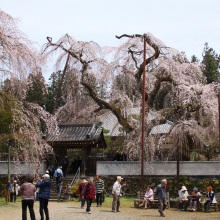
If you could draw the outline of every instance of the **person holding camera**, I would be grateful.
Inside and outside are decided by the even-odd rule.
[[[112,212],[116,213],[119,212],[120,202],[121,190],[122,192],[121,188],[124,186],[126,186],[125,182],[122,186],[121,184],[121,180],[124,179],[120,176],[117,176],[117,181],[114,183],[112,191],[113,198],[112,207]]]

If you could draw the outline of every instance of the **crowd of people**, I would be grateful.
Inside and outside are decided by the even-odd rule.
[[[197,187],[194,187],[191,194],[189,194],[187,188],[184,186],[183,185],[180,191],[179,189],[179,206],[178,210],[180,211],[184,211],[187,210],[188,206],[190,206],[190,210],[195,212],[196,211],[198,210],[198,205],[204,204],[204,211],[206,212],[210,212],[210,207],[212,203],[216,203],[216,198],[211,186],[208,186],[206,190],[207,190],[207,197],[203,202],[202,199],[202,195],[199,191]]]
[[[62,194],[63,186],[63,177],[65,177],[69,161],[67,157],[65,157],[61,165],[56,170],[53,165],[49,166],[45,174],[37,180],[36,184],[33,184],[34,178],[29,176],[26,180],[26,182],[19,186],[16,180],[12,178],[10,182],[7,184],[6,199],[7,202],[15,202],[19,191],[21,191],[22,197],[22,220],[27,220],[27,207],[29,210],[31,220],[35,220],[34,201],[39,201],[39,212],[42,220],[49,220],[49,215],[48,204],[50,197],[50,193],[52,185],[51,181],[55,178],[57,197],[59,203]],[[86,203],[86,212],[91,215],[91,205],[93,200],[95,200],[97,207],[102,207],[103,197],[105,189],[104,186],[104,181],[102,180],[100,175],[96,175],[95,179],[89,177],[89,180],[83,179],[78,186],[78,194],[81,201],[81,208],[84,209]],[[158,212],[161,217],[165,217],[164,212],[167,206],[166,195],[167,180],[163,179],[160,184],[156,188],[154,193],[150,185],[147,186],[143,202],[139,205],[144,207],[144,209],[151,207],[154,200],[154,195],[158,196],[159,206]],[[178,211],[186,211],[189,205],[191,211],[197,211],[199,203],[201,206],[202,196],[197,187],[194,187],[190,195],[186,187],[182,186],[178,193],[179,195],[179,200]],[[126,182],[122,184],[123,177],[117,175],[117,179],[113,185],[112,190],[112,197],[113,197],[111,210],[114,213],[120,212],[120,198],[123,192],[122,187],[126,186]],[[207,186],[207,198],[203,203],[205,212],[210,212],[210,205],[216,202],[215,195],[211,186]]]

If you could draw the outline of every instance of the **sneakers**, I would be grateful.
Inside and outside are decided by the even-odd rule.
[[[91,211],[89,211],[88,214],[91,214]]]
[[[194,208],[190,209],[194,212],[196,211]]]
[[[112,210],[113,213],[117,213],[117,211],[116,210]]]

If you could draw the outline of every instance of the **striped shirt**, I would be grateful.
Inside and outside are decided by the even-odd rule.
[[[104,181],[101,179],[97,180],[96,179],[95,185],[96,189],[96,193],[102,193],[102,192],[104,189]]]

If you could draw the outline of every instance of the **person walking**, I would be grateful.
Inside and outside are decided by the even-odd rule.
[[[62,166],[63,176],[66,177],[67,169],[69,164],[69,160],[67,156],[64,156],[66,157],[62,160],[61,164]]]
[[[50,196],[51,183],[50,176],[47,174],[45,174],[44,177],[44,179],[39,181],[38,182],[35,186],[40,188],[39,196],[40,204],[40,212],[41,220],[44,220],[44,214],[45,212],[46,220],[49,220],[49,216],[48,203]]]
[[[59,204],[60,200],[62,193],[63,186],[63,182],[61,179],[57,188],[58,202]]]
[[[104,182],[100,177],[100,175],[96,175],[95,187],[96,189],[96,199],[97,207],[100,206],[101,208],[102,204],[102,200],[104,188]]]
[[[83,179],[81,183],[80,185],[79,183],[78,190],[78,194],[81,200],[81,208],[83,209],[84,208],[85,200],[86,199],[82,199],[82,193],[84,189],[84,188],[88,182],[87,183],[86,179]]]
[[[53,180],[53,178],[55,170],[54,165],[50,165],[47,170],[49,171],[49,173],[51,181]]]
[[[117,181],[113,184],[112,193],[113,197],[112,208],[112,212],[116,213],[121,211],[119,209],[120,205],[120,200],[121,188],[124,186],[126,186],[125,182],[122,186],[121,184],[121,180],[124,179],[120,176],[117,176]]]
[[[33,184],[33,179],[32,177],[28,177],[26,182],[24,183],[20,186],[20,190],[22,194],[22,220],[27,220],[27,207],[28,207],[30,215],[31,220],[36,220],[35,215],[34,208],[34,201],[36,188]]]
[[[162,183],[158,185],[156,189],[156,196],[158,197],[159,203],[159,208],[158,212],[159,212],[161,217],[165,217],[164,213],[164,209],[165,210],[167,206],[166,195],[166,189],[167,181],[168,180],[164,179],[160,182]]]
[[[96,195],[95,186],[93,183],[93,179],[91,178],[90,178],[88,183],[85,186],[82,192],[82,199],[86,199],[85,200],[87,204],[86,212],[89,214],[91,214],[91,204],[93,199],[96,199]]]
[[[61,166],[57,168],[54,173],[54,178],[56,178],[56,185],[58,186],[59,183],[61,179],[62,180],[63,175],[62,168]]]

